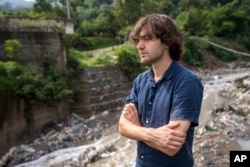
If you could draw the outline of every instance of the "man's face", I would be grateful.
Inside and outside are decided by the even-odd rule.
[[[162,43],[160,39],[155,37],[155,35],[151,33],[150,34],[144,29],[140,32],[139,37],[139,39],[137,44],[137,48],[138,48],[141,61],[141,63],[146,64],[154,64],[161,60],[167,47],[166,45]]]

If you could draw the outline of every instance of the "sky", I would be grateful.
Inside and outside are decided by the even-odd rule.
[[[15,9],[13,8],[20,7],[31,8],[32,6],[35,2],[35,0],[0,0],[0,5],[5,5],[6,3],[10,3],[11,7],[11,8]]]

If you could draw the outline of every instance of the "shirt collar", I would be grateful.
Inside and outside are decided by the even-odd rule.
[[[167,80],[171,80],[172,76],[173,77],[175,66],[176,68],[177,62],[176,61],[172,61],[172,62],[169,67],[165,72],[163,76],[159,81],[166,79]],[[153,81],[154,79],[153,80],[154,76],[153,70],[151,67],[150,71],[149,76],[150,74],[150,80]]]

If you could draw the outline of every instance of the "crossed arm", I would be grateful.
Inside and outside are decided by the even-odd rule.
[[[152,128],[144,127],[141,125],[136,106],[132,103],[128,103],[130,104],[126,104],[123,110],[119,120],[119,131],[121,135],[135,140],[142,141],[151,147],[152,147],[170,156],[172,156],[176,154],[180,149],[185,141],[186,133],[190,125],[190,121],[186,120],[182,120],[170,121],[169,124],[163,126],[158,128]]]

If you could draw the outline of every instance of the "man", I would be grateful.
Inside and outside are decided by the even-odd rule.
[[[203,86],[197,76],[191,71],[176,62],[180,59],[183,52],[183,39],[181,34],[174,22],[169,16],[157,14],[153,14],[140,19],[135,26],[130,34],[129,41],[137,46],[142,64],[151,64],[151,69],[142,73],[134,80],[133,87],[130,94],[126,100],[126,104],[119,119],[119,131],[121,135],[138,141],[137,144],[137,150],[136,167],[194,167],[194,162],[192,152],[192,145],[194,133],[194,127],[198,125],[198,121],[201,107],[203,92]]]

